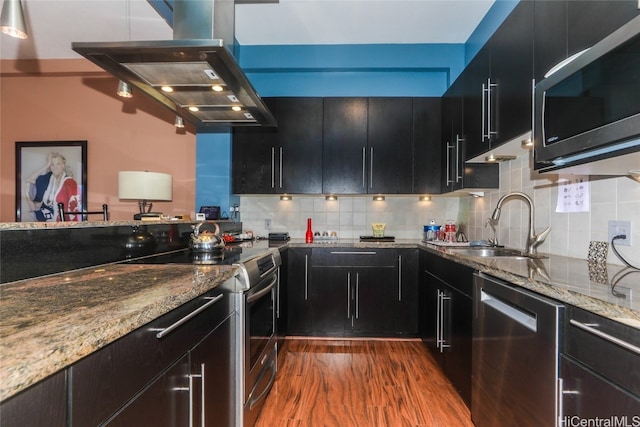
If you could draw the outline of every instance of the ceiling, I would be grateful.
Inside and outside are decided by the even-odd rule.
[[[240,45],[377,44],[465,43],[492,5],[495,0],[279,0],[279,3],[251,4],[237,4],[235,36]],[[147,40],[168,40],[173,38],[171,28],[145,0],[22,0],[29,36],[25,41],[0,35],[0,59],[55,59],[80,58],[70,47],[72,42]]]

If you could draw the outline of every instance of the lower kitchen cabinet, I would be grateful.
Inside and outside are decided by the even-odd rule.
[[[198,420],[204,410],[208,426],[233,426],[233,395],[230,382],[234,374],[232,359],[234,348],[232,339],[233,307],[231,295],[215,290],[181,306],[86,357],[69,368],[70,426],[112,425],[117,426],[146,425],[163,426],[189,425],[189,405],[193,407]],[[203,371],[205,380],[204,393],[202,393],[202,379]],[[163,336],[157,337],[158,331],[165,331]],[[176,329],[169,329],[174,324]]]
[[[601,419],[606,420],[616,419],[619,425],[637,425],[640,421],[640,336],[635,328],[602,317],[568,305],[565,312],[564,337],[560,358],[560,395],[559,418],[564,425],[570,425],[569,420]]]
[[[472,314],[473,307],[472,296],[473,269],[469,268],[435,255],[423,252],[421,261],[422,281],[420,285],[420,335],[442,370],[469,407],[471,400],[471,376]]]
[[[416,335],[418,322],[417,283],[417,249],[398,250],[394,249],[333,248],[291,248],[289,253],[288,302],[288,333],[292,335],[335,336],[381,336]]]
[[[39,427],[43,426],[56,427],[67,427],[66,371],[61,371],[3,402],[0,406],[0,424],[4,427]]]

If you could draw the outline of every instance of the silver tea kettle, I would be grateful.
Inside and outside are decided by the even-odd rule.
[[[192,226],[194,231],[191,235],[190,242],[190,247],[193,252],[211,252],[222,249],[224,246],[224,242],[220,235],[220,229],[217,223],[203,221],[194,226]]]

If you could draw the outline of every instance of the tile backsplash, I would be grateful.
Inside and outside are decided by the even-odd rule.
[[[253,230],[258,236],[267,235],[264,219],[271,219],[271,232],[288,231],[292,238],[303,238],[306,230],[306,218],[312,218],[314,231],[336,231],[341,238],[354,238],[372,234],[371,222],[383,222],[387,224],[385,234],[402,239],[422,239],[422,226],[434,218],[440,225],[450,219],[455,220],[471,241],[490,238],[490,229],[484,225],[500,197],[512,191],[521,191],[533,198],[535,205],[535,229],[537,233],[551,225],[551,233],[539,248],[541,252],[586,259],[590,241],[607,241],[607,220],[628,220],[632,222],[632,246],[618,246],[619,252],[633,265],[640,265],[640,183],[628,177],[590,178],[590,208],[588,212],[570,213],[555,213],[558,190],[558,175],[539,175],[530,168],[530,159],[526,154],[514,160],[500,164],[500,189],[485,192],[485,197],[479,198],[448,196],[436,196],[430,201],[420,201],[418,196],[386,196],[386,200],[381,202],[373,201],[371,196],[339,196],[337,201],[327,201],[324,196],[295,196],[289,201],[281,201],[278,196],[241,196],[241,216],[245,230]],[[526,204],[517,198],[505,202],[497,229],[499,243],[509,247],[524,248],[528,227],[528,210]],[[622,264],[609,247],[608,263]]]

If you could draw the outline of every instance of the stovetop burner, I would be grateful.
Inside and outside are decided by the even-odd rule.
[[[213,265],[229,265],[240,262],[243,252],[243,248],[239,247],[225,247],[209,252],[194,252],[190,249],[183,249],[128,261],[128,263],[141,264],[190,264]]]

